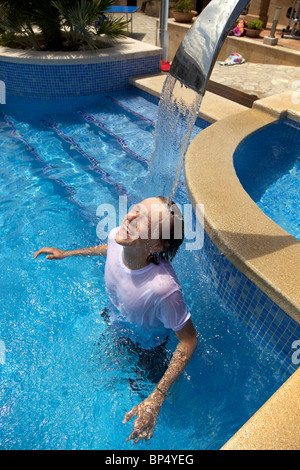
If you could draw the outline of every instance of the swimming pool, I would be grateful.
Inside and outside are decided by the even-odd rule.
[[[237,175],[244,188],[265,214],[296,238],[300,239],[300,215],[299,211],[300,203],[299,189],[300,185],[300,124],[287,118],[285,121],[280,121],[257,132],[245,139],[238,147],[234,155],[234,164]]]
[[[100,313],[107,304],[104,282],[104,261],[99,258],[73,258],[53,263],[41,259],[33,260],[32,256],[38,247],[50,245],[65,248],[89,246],[96,244],[97,207],[103,203],[117,205],[119,196],[126,194],[129,201],[142,196],[149,155],[153,148],[157,104],[146,95],[131,90],[84,99],[47,102],[47,108],[41,108],[38,101],[28,100],[26,117],[19,109],[20,100],[10,103],[1,119],[1,288],[0,339],[5,345],[5,360],[0,363],[0,410],[1,416],[0,449],[132,449],[132,443],[125,443],[133,424],[121,425],[125,412],[141,400],[140,393],[129,385],[138,376],[136,356],[114,342]],[[184,296],[199,335],[199,348],[163,406],[153,439],[148,444],[139,443],[136,448],[152,450],[219,449],[287,378],[288,374],[273,352],[265,351],[245,329],[236,316],[217,296],[208,276],[200,270],[198,253],[181,250],[174,262],[175,269],[182,284]],[[189,203],[182,179],[174,198],[181,204]],[[154,386],[146,381],[142,385],[145,394]],[[173,337],[167,345],[171,352],[176,342]],[[194,128],[193,136],[202,129]]]

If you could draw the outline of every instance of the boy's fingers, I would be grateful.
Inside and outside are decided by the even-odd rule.
[[[45,247],[46,248],[42,248],[38,250],[38,251],[34,253],[33,257],[35,258],[41,254],[44,253],[51,253],[53,250],[51,248]]]
[[[137,434],[135,430],[133,430],[130,435],[125,441],[126,442],[130,441],[131,439],[135,439]]]
[[[38,255],[39,257],[39,255],[41,252],[41,250],[38,250],[38,251],[34,253],[33,257],[36,258]]]
[[[135,405],[130,412],[126,413],[123,421],[123,424],[130,420],[131,418],[137,414],[137,408]]]
[[[125,442],[127,442],[131,440],[132,439],[134,440],[134,444],[136,444],[141,438],[141,432],[139,428],[139,427],[136,426],[136,422],[134,428],[132,431],[130,435],[126,440]]]

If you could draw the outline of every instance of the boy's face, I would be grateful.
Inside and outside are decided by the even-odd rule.
[[[132,207],[122,222],[120,229],[117,233],[115,238],[116,242],[123,246],[130,246],[142,249],[149,252],[161,251],[164,248],[163,243],[159,238],[160,229],[162,220],[165,220],[168,216],[168,211],[166,206],[159,198],[148,198]]]

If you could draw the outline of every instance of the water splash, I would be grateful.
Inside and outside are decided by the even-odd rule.
[[[160,100],[156,126],[155,145],[153,153],[150,160],[149,169],[145,190],[145,198],[158,194],[172,198],[177,185],[185,155],[189,142],[192,129],[195,123],[202,99],[202,95],[187,87],[170,75],[168,75],[164,84]]]

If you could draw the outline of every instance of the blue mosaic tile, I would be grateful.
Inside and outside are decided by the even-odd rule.
[[[49,99],[103,93],[119,90],[129,87],[129,78],[136,75],[141,75],[151,73],[157,73],[160,69],[160,55],[116,61],[114,62],[86,64],[62,65],[39,65],[15,63],[0,61],[0,80],[5,81],[7,94],[37,98]]]
[[[232,264],[212,241],[205,232],[203,249],[201,251],[200,261],[204,272],[211,280],[218,293],[225,303],[238,317],[245,327],[256,339],[262,348],[267,348],[274,352],[284,367],[292,373],[299,367],[292,362],[292,355],[294,351],[292,348],[293,341],[300,339],[300,325],[267,296],[267,295]]]

